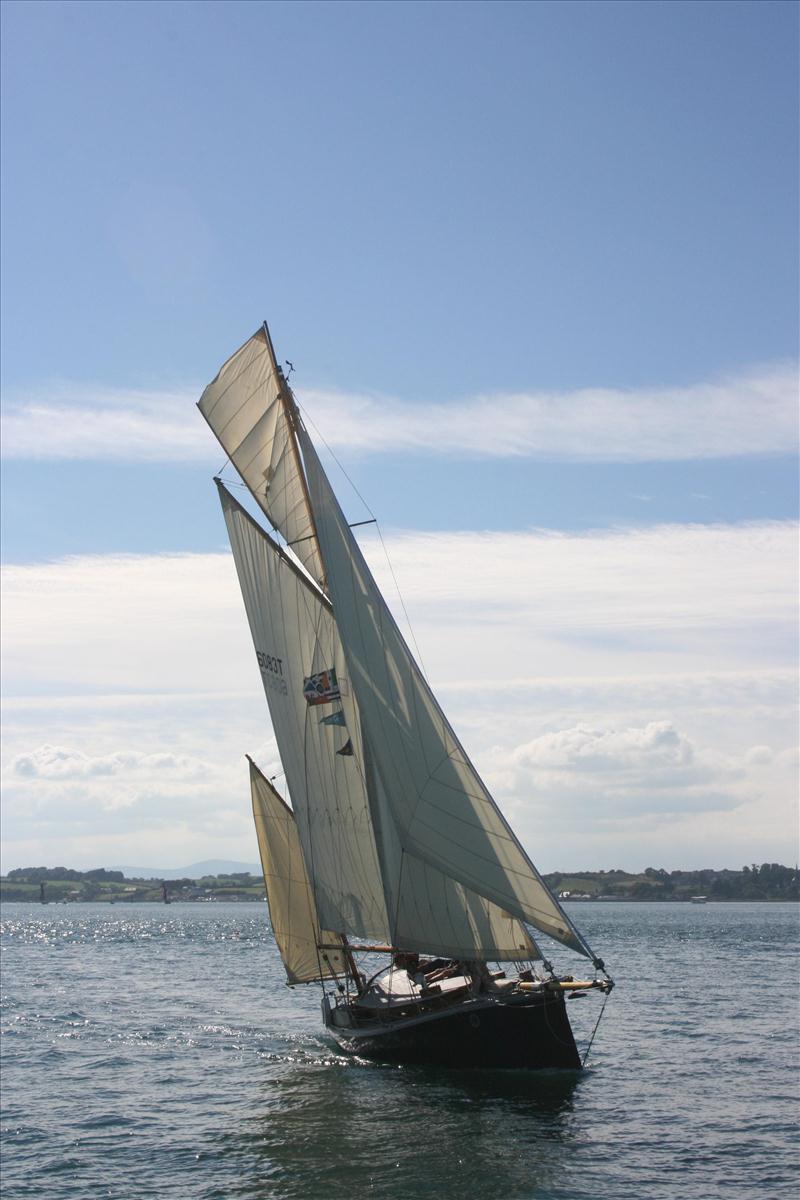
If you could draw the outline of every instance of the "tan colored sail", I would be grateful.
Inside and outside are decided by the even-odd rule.
[[[345,744],[344,731],[321,724],[321,718],[333,710],[333,704],[310,706],[304,697],[304,681],[313,675],[333,670],[346,689],[346,667],[329,604],[220,484],[219,492],[265,693],[321,923],[341,934],[383,942],[391,940],[368,806],[355,759],[335,752]]]
[[[303,477],[291,428],[293,403],[274,354],[267,328],[263,325],[223,366],[216,377],[203,392],[198,407],[274,528],[278,529],[304,566],[318,583],[323,580],[323,570]]]
[[[272,928],[290,983],[302,983],[344,974],[346,970],[345,954],[331,948],[342,941],[335,933],[320,927],[293,813],[255,764],[249,759],[253,810]]]

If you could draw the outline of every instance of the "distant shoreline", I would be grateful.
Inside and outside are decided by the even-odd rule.
[[[772,902],[800,900],[798,869],[768,863],[729,870],[671,871],[649,867],[637,874],[618,870],[591,872],[551,872],[542,878],[562,903],[644,903],[683,903]],[[176,877],[165,869],[163,877],[127,877],[123,870],[100,868],[82,871],[62,867],[32,867],[16,869],[0,879],[0,901],[59,903],[96,902],[112,904],[137,902],[168,903],[236,901],[261,901],[266,897],[263,878],[249,869],[191,877]]]
[[[644,905],[648,904],[667,905],[680,905],[692,907],[707,907],[711,905],[800,903],[797,897],[742,899],[710,899],[700,904],[687,899],[675,898],[661,898],[592,897],[587,899],[560,901],[568,905],[575,903],[584,904]],[[102,904],[112,908],[119,905],[152,904],[165,904],[164,900],[155,897],[126,899],[112,899],[105,897],[96,897],[91,899],[49,900],[42,901],[33,897],[12,898],[0,893],[0,904],[15,904],[20,903],[48,907],[61,907],[79,904]],[[216,905],[226,903],[242,904],[247,903],[260,904],[265,902],[266,896],[243,897],[239,896],[220,898],[181,898],[171,899],[166,902],[167,907],[204,904]]]

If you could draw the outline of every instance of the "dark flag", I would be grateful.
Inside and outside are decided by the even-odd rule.
[[[343,711],[340,710],[322,718],[320,722],[322,724],[328,725],[345,726],[345,719]]]

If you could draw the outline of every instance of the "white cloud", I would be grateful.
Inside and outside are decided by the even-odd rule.
[[[571,866],[726,865],[793,858],[796,823],[795,695],[796,531],[792,524],[768,522],[741,526],[664,527],[588,534],[398,534],[387,541],[431,680],[469,752],[542,869]],[[243,753],[249,750],[272,774],[277,760],[232,561],[227,553],[76,558],[4,569],[4,833],[8,866],[62,860],[89,867],[128,860],[169,867],[211,856],[254,861]],[[364,545],[382,584],[391,578],[375,541]]]
[[[758,765],[764,765],[772,762],[774,758],[774,754],[771,746],[761,745],[755,745],[749,749],[746,756],[748,763]]]
[[[638,389],[589,388],[568,392],[540,392],[482,395],[448,403],[420,403],[320,389],[298,389],[298,398],[330,446],[355,452],[412,451],[424,453],[585,461],[647,461],[794,452],[798,436],[796,367],[778,364],[740,376],[682,387]],[[218,446],[193,405],[203,386],[169,391],[120,390],[60,383],[8,399],[3,420],[3,456],[30,459],[108,459],[126,461],[206,461],[220,457]]]
[[[412,534],[395,536],[388,547],[428,672],[435,684],[446,682],[457,660],[461,676],[480,691],[497,682],[522,685],[545,678],[565,681],[575,676],[598,678],[628,674],[688,674],[792,665],[796,633],[797,532],[792,522],[767,522],[740,526],[669,526],[595,533]],[[370,543],[375,572],[390,600],[394,590],[391,576],[374,543]]]
[[[455,677],[481,688],[492,684],[625,674],[630,664],[637,673],[729,671],[785,665],[795,630],[797,537],[793,522],[766,522],[741,526],[673,526],[575,535],[549,532],[396,534],[387,543],[430,677],[437,686]],[[3,567],[5,693],[91,688],[106,691],[240,691],[254,671],[250,638],[230,554],[72,557],[57,562]],[[366,536],[364,549],[391,604],[395,587],[379,542]]]
[[[503,457],[528,457],[580,461],[635,461],[697,458],[795,451],[798,433],[797,404],[798,382],[796,368],[778,365],[742,376],[683,387],[638,389],[589,388],[568,392],[540,392],[485,395],[450,404],[407,405],[396,401],[318,391],[300,392],[300,398],[330,446],[366,451],[401,450]]]
[[[694,750],[688,739],[677,731],[669,721],[649,722],[646,726],[621,729],[598,729],[580,725],[554,734],[547,734],[517,748],[514,754],[514,764],[523,769],[528,768],[598,774],[613,773],[628,778],[632,776],[638,786],[644,778],[655,787],[698,776]]]
[[[515,748],[508,757],[509,790],[518,797],[532,794],[546,797],[549,805],[555,798],[562,820],[565,812],[579,813],[586,824],[605,826],[622,818],[653,819],[668,814],[729,810],[738,806],[744,798],[735,785],[746,778],[746,756],[726,756],[696,744],[670,721],[660,720],[637,726],[590,726],[583,724],[542,735]]]
[[[249,805],[248,767],[243,752],[248,749],[270,775],[279,768],[274,742],[256,694],[243,703],[238,697],[86,695],[6,702],[4,718],[7,761],[2,774],[3,802],[4,868],[56,861],[84,868],[138,860],[147,865],[174,867],[206,857],[222,857],[255,862],[258,858]],[[58,732],[59,745],[37,744],[37,737]]]
[[[218,444],[194,406],[200,392],[127,390],[58,383],[39,390],[36,395],[14,398],[6,403],[2,420],[2,454],[4,458],[19,459],[146,461],[205,461],[221,455]]]
[[[90,756],[78,750],[45,744],[28,753],[18,755],[10,762],[10,771],[18,776],[41,779],[81,779],[143,773],[157,777],[167,775],[189,781],[198,779],[207,773],[207,764],[188,756],[168,753],[145,754],[128,750],[114,752],[110,754]]]

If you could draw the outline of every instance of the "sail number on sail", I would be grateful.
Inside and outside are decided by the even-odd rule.
[[[258,649],[256,655],[259,666],[266,685],[272,690],[284,695],[288,694],[287,682],[283,677],[283,660]]]

